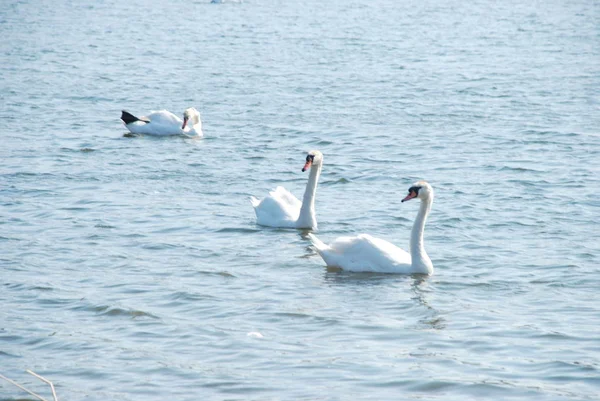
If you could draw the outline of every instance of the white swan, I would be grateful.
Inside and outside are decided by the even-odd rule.
[[[303,172],[310,168],[310,172],[308,181],[302,203],[296,197],[283,187],[279,186],[261,201],[252,196],[251,201],[257,217],[257,222],[259,225],[284,228],[300,228],[317,229],[317,224],[315,212],[315,196],[319,177],[321,172],[323,157],[321,152],[314,150],[308,153],[304,167],[302,169]]]
[[[161,136],[177,135],[198,136],[203,136],[200,114],[195,108],[191,107],[185,110],[183,114],[183,120],[167,110],[153,111],[147,116],[139,118],[126,111],[122,111],[121,119],[124,123],[126,127],[131,133]]]
[[[348,271],[411,274],[433,274],[433,265],[424,248],[423,237],[425,223],[431,208],[434,196],[433,189],[426,181],[418,181],[409,188],[409,193],[401,202],[415,198],[419,198],[421,202],[419,211],[412,228],[410,242],[410,254],[387,241],[373,237],[367,234],[362,234],[355,237],[340,237],[328,246],[311,233],[309,237],[317,251],[328,266],[338,267]]]

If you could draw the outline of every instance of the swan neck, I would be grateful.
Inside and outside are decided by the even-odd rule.
[[[421,201],[420,208],[412,228],[410,243],[410,251],[413,265],[418,264],[426,266],[431,265],[431,262],[426,252],[425,253],[423,234],[426,221],[433,201],[432,197]]]
[[[201,130],[202,126],[201,121],[198,115],[195,115],[191,118],[192,122],[192,127],[197,131]]]
[[[298,222],[305,226],[309,226],[316,229],[315,202],[315,198],[319,177],[321,172],[322,164],[317,165],[313,165],[310,170],[308,182],[306,187],[300,212]]]

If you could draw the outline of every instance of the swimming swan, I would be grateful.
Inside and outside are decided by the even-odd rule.
[[[167,110],[153,111],[147,116],[139,118],[124,110],[122,112],[121,119],[129,131],[134,134],[141,134],[161,136],[177,135],[198,136],[203,136],[200,114],[195,108],[191,107],[185,110],[183,114],[183,120]]]
[[[283,187],[279,186],[267,196],[259,201],[256,197],[251,197],[251,202],[255,210],[258,225],[285,228],[300,228],[317,229],[317,224],[315,212],[315,197],[318,181],[321,171],[323,159],[322,153],[316,150],[307,153],[305,165],[302,169],[303,172],[310,168],[310,172],[308,181],[302,203],[296,197]]]
[[[411,274],[433,274],[433,265],[424,248],[423,237],[425,223],[431,208],[434,196],[433,188],[426,181],[418,181],[409,188],[409,194],[401,201],[404,202],[417,197],[421,200],[420,208],[412,228],[410,242],[410,254],[387,241],[373,237],[367,234],[362,234],[355,237],[340,237],[329,245],[325,244],[312,234],[308,235],[319,254],[328,266],[338,267],[348,271]]]

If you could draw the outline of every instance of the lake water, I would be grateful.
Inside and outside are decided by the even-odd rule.
[[[4,5],[0,11],[0,283],[0,373],[51,398],[45,385],[24,372],[28,368],[54,381],[61,400],[597,400],[600,389],[600,11],[597,1],[553,0],[543,2],[350,0],[316,1],[252,0],[211,4],[207,1],[20,1]],[[301,198],[308,176],[301,172],[307,150],[323,151],[324,165],[316,201],[319,237],[327,242],[341,235],[368,233],[406,248],[419,202],[399,203],[414,180],[427,179],[437,193],[425,231],[425,246],[436,268],[433,277],[349,273],[325,267],[303,231],[257,227],[249,196],[263,197],[280,184]],[[180,114],[191,105],[202,112],[204,139],[129,137],[119,119],[121,108],[138,115],[164,108]],[[10,384],[0,380],[0,400],[33,399]]]

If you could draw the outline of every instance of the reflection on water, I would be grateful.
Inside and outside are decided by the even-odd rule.
[[[411,299],[416,300],[423,310],[423,317],[418,321],[423,327],[425,329],[442,330],[446,328],[446,319],[440,315],[440,313],[427,301],[427,295],[432,291],[428,289],[430,282],[430,277],[419,275],[420,276],[415,275],[413,282],[411,285],[411,290],[414,295]]]

